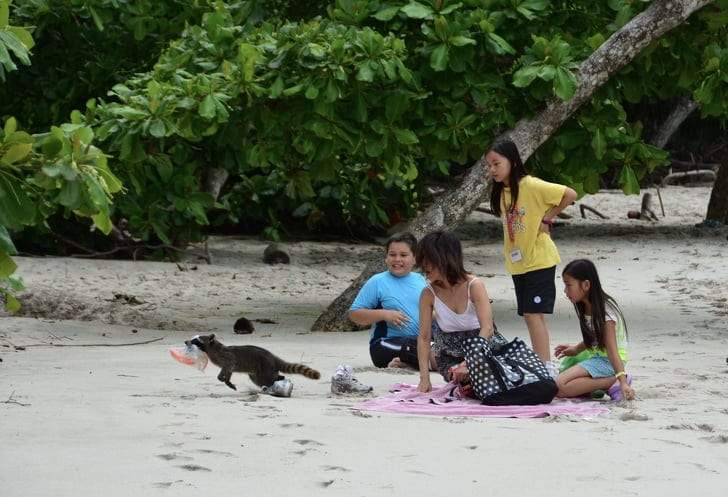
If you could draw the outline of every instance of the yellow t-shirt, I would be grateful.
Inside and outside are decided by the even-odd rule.
[[[549,234],[540,231],[541,222],[546,212],[556,205],[560,204],[566,189],[564,185],[550,183],[529,175],[524,177],[520,180],[518,197],[515,211],[512,215],[512,223],[508,222],[508,208],[511,203],[511,197],[510,188],[504,188],[501,203],[502,220],[504,231],[504,253],[506,269],[512,275],[518,275],[537,270],[555,266],[560,263],[560,257],[557,249]],[[516,249],[520,252],[515,258],[511,255]],[[511,223],[513,240],[508,231]]]

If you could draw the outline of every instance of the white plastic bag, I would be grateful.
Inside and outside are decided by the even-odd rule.
[[[192,366],[203,372],[208,363],[208,355],[195,345],[191,344],[183,347],[174,347],[169,349],[171,356],[177,361],[183,364]]]

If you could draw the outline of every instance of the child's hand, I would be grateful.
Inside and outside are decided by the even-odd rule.
[[[405,324],[410,320],[407,315],[400,311],[385,311],[386,315],[385,320],[390,323],[396,326],[400,327]]]
[[[432,390],[432,386],[429,378],[424,378],[420,380],[420,381],[417,388],[418,392],[425,393],[429,392]]]
[[[551,233],[552,227],[551,223],[548,224],[544,222],[541,222],[540,224],[539,231],[545,233],[549,234]]]
[[[565,356],[574,356],[578,354],[576,346],[564,344],[560,344],[555,347],[554,351],[557,358],[561,358]]]
[[[635,396],[635,392],[633,388],[628,384],[624,382],[620,384],[621,390],[624,399],[629,400],[634,400]]]

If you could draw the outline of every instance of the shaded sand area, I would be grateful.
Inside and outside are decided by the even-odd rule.
[[[332,396],[328,379],[339,362],[353,365],[358,378],[382,394],[395,382],[417,382],[417,372],[370,368],[366,333],[309,333],[309,328],[322,309],[358,274],[368,256],[381,253],[377,246],[340,243],[300,242],[288,244],[293,264],[269,267],[261,262],[264,242],[229,238],[210,240],[213,265],[192,260],[182,263],[103,261],[63,258],[17,258],[27,287],[24,316],[0,318],[0,486],[3,497],[66,496],[334,495],[338,496],[443,495],[454,491],[466,495],[645,495],[676,496],[689,492],[709,496],[725,495],[728,481],[728,249],[725,232],[693,229],[706,209],[708,188],[670,188],[662,191],[667,216],[657,224],[626,220],[626,210],[639,208],[639,198],[604,191],[583,201],[610,216],[608,221],[569,219],[554,235],[564,261],[585,256],[596,261],[605,287],[623,307],[631,333],[631,371],[639,400],[609,405],[609,413],[593,418],[491,419],[426,417],[362,412],[352,408],[359,399]],[[232,376],[240,391],[234,392],[216,380],[217,368],[211,365],[204,374],[174,362],[166,351],[195,333],[213,331],[227,344],[258,344],[291,361],[307,363],[323,373],[318,382],[295,375],[292,399],[259,395],[244,374]],[[508,337],[527,337],[525,326],[516,316],[512,281],[503,270],[499,221],[478,212],[462,228],[467,268],[486,279],[499,329]],[[555,314],[549,321],[553,344],[578,341],[578,322],[557,281],[559,293]],[[233,335],[231,326],[240,315],[260,320],[253,335]],[[143,345],[78,347],[85,344],[112,345],[156,340]]]

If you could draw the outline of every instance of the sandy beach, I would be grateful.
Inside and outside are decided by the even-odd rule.
[[[662,218],[655,194],[653,209],[661,216],[658,223],[626,219],[627,210],[639,210],[640,198],[609,191],[582,199],[611,219],[580,219],[578,205],[566,210],[574,218],[562,221],[554,234],[563,262],[583,256],[596,262],[605,288],[621,305],[629,326],[631,362],[637,401],[605,404],[610,412],[588,419],[564,416],[530,419],[495,419],[415,416],[365,412],[353,408],[359,398],[331,396],[329,378],[338,364],[351,364],[361,381],[374,386],[374,394],[384,394],[396,382],[417,383],[417,371],[372,368],[368,353],[368,331],[345,333],[309,332],[316,317],[357,275],[369,257],[381,254],[381,248],[371,244],[287,242],[292,264],[271,266],[262,263],[263,241],[245,238],[213,238],[208,242],[213,264],[191,258],[179,263],[17,257],[26,288],[22,315],[0,317],[0,485],[2,497],[69,496],[334,495],[338,496],[463,495],[569,496],[574,495],[723,496],[728,486],[728,233],[692,227],[703,218],[711,189],[705,187],[661,189],[666,216]],[[257,344],[288,360],[307,364],[323,373],[319,382],[295,375],[292,399],[261,395],[245,375],[233,375],[237,393],[216,380],[218,368],[211,364],[204,373],[172,361],[167,350],[195,334],[213,332],[226,344]],[[500,221],[486,214],[474,213],[460,230],[468,269],[485,279],[499,328],[507,338],[529,336],[517,314],[512,281],[503,268]],[[548,322],[553,345],[580,341],[577,319],[557,277],[558,303]],[[233,335],[232,325],[239,316],[261,320],[252,335]],[[140,345],[109,346],[156,340]]]

